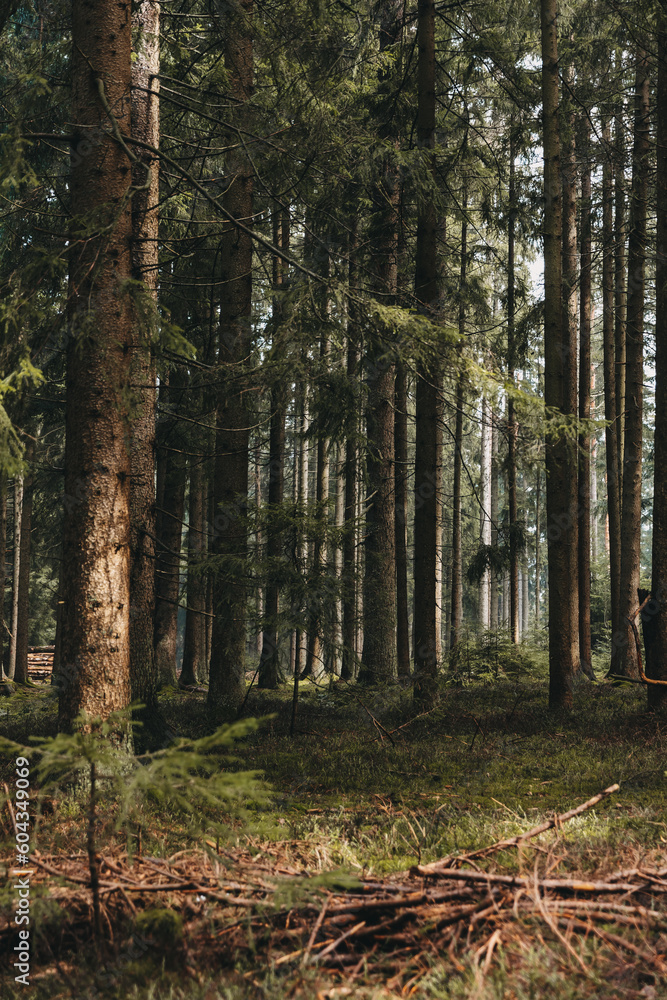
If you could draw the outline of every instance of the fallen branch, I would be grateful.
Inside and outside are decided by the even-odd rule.
[[[510,847],[520,846],[524,841],[531,839],[550,829],[561,825],[591,808],[607,797],[619,790],[620,785],[614,784],[584,803],[562,814],[558,815],[526,832],[498,842],[475,851],[460,855],[451,855],[430,864],[413,866],[410,870],[413,875],[424,875],[439,874],[440,870],[450,868],[452,863],[458,861],[462,862],[484,857]]]

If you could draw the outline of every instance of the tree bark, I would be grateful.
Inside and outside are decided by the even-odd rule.
[[[5,599],[6,567],[7,519],[7,508],[8,486],[7,476],[4,471],[0,471],[0,683],[6,679],[4,666],[5,630]]]
[[[408,405],[406,371],[403,362],[399,360],[396,367],[394,425],[395,447],[395,524],[397,611],[397,672],[399,677],[408,677],[410,673],[410,652],[408,588],[407,535],[408,501]]]
[[[579,458],[578,557],[579,579],[578,597],[579,609],[579,640],[581,668],[586,675],[593,679],[591,637],[591,534],[590,530],[591,508],[591,436],[585,432],[579,436]],[[591,226],[591,166],[587,161],[582,169],[581,182],[580,301],[579,399],[579,418],[589,420],[591,416],[591,290],[592,249]],[[583,145],[583,155],[588,156],[589,129],[586,124]]]
[[[560,163],[557,21],[557,0],[541,0],[541,26],[545,210],[544,217],[545,333],[545,403],[559,414],[569,414],[571,406],[568,378],[570,344],[563,336],[561,308],[562,288],[562,198]],[[549,572],[549,662],[550,670],[549,703],[551,708],[570,708],[578,656],[578,631],[570,600],[572,563],[569,551],[577,545],[574,529],[577,485],[576,464],[562,434],[548,427],[546,443],[548,564]]]
[[[247,511],[250,413],[246,404],[246,374],[251,345],[252,273],[252,243],[249,235],[230,225],[221,241],[221,276],[227,292],[221,298],[220,319],[219,363],[222,367],[223,384],[219,392],[217,414],[216,457],[214,479],[215,515],[212,551],[221,565],[215,578],[212,647],[207,705],[211,720],[217,724],[237,712],[245,696],[246,594],[242,566],[247,558]],[[225,48],[225,64],[230,76],[229,90],[239,109],[240,124],[247,123],[244,111],[253,93],[253,0],[240,0],[229,15]],[[224,198],[224,206],[234,219],[249,220],[253,212],[253,168],[242,146],[228,157],[228,183]]]
[[[133,171],[133,181],[138,189],[132,200],[132,275],[134,280],[143,282],[147,299],[135,313],[131,371],[132,393],[130,508],[130,660],[132,700],[146,706],[138,717],[144,724],[139,736],[151,735],[158,746],[165,727],[157,715],[157,677],[153,636],[155,612],[155,442],[156,368],[151,343],[157,325],[159,160],[155,154],[139,149]],[[160,6],[153,0],[143,0],[133,13],[133,28],[136,46],[132,68],[132,136],[155,148],[159,145]]]
[[[480,513],[480,543],[483,549],[487,551],[491,543],[491,522],[490,518],[491,494],[492,450],[491,406],[487,398],[483,397],[481,403],[481,464],[480,499],[481,506]],[[479,623],[482,629],[486,630],[490,629],[490,573],[488,567],[485,568],[479,583]]]
[[[67,352],[66,454],[63,571],[63,628],[59,699],[59,729],[71,731],[80,712],[103,718],[129,704],[131,695],[129,650],[130,570],[130,465],[127,404],[132,335],[132,312],[125,284],[131,276],[131,209],[128,194],[131,181],[130,158],[109,129],[111,114],[117,135],[130,136],[131,36],[131,6],[128,0],[98,0],[92,17],[89,2],[75,0],[72,10],[71,113],[76,138],[71,165],[70,185],[73,226],[70,254],[69,338]]]
[[[612,644],[612,660],[615,648],[624,640],[626,630],[621,627],[620,614],[621,531],[621,517],[618,430],[619,426],[616,396],[616,377],[615,304],[614,239],[613,216],[613,188],[612,165],[607,156],[603,163],[602,207],[603,219],[602,297],[603,301],[603,360],[606,470],[607,514],[605,529],[605,539],[609,547]],[[610,140],[610,126],[606,122],[602,133],[608,147]]]
[[[626,342],[625,421],[623,456],[621,527],[621,557],[619,631],[623,634],[612,650],[611,673],[632,678],[638,678],[638,662],[633,633],[626,619],[636,610],[640,575],[643,408],[643,334],[645,299],[644,295],[646,250],[646,207],[649,163],[649,77],[647,52],[638,47],[635,86],[633,151],[628,252],[628,288]]]
[[[520,641],[519,612],[519,562],[517,492],[517,468],[516,447],[518,432],[514,399],[511,390],[507,403],[508,457],[509,559],[509,581],[510,593],[509,626],[511,642],[516,644]],[[515,140],[513,130],[510,139],[509,183],[507,305],[508,349],[508,373],[511,386],[515,386],[518,361],[515,331],[515,233],[516,211],[515,170]]]
[[[624,100],[622,94],[618,99],[619,105],[614,124],[614,218],[613,236],[614,244],[614,330],[615,352],[615,404],[617,460],[619,498],[622,497],[622,480],[624,468],[624,458],[626,359],[627,289],[626,258],[626,238],[627,234],[625,200],[625,141],[623,121]],[[616,49],[616,67],[620,68],[623,58],[622,50]]]
[[[467,218],[465,210],[462,214],[461,229],[461,248],[458,323],[459,344],[457,349],[458,365],[456,384],[453,485],[452,512],[452,556],[451,589],[450,649],[454,648],[458,642],[463,616],[462,543],[462,498],[461,493],[463,426],[464,382],[464,371],[461,363],[466,330],[466,280],[467,258]],[[466,193],[464,189],[462,200],[465,209],[467,201]]]
[[[416,406],[415,508],[414,533],[414,605],[415,609],[414,700],[419,705],[432,704],[438,696],[436,560],[439,536],[438,521],[441,437],[439,364],[434,352],[420,359],[417,371]],[[436,101],[435,0],[419,0],[417,31],[418,59],[418,107],[417,122],[418,144],[423,150],[434,151]],[[440,306],[440,287],[437,258],[437,239],[439,223],[435,196],[424,194],[418,212],[415,281],[415,296],[423,312],[433,320],[437,319]],[[431,162],[435,176],[434,152],[430,152]]]
[[[154,647],[156,680],[159,687],[177,684],[178,608],[180,585],[180,567],[187,473],[185,456],[186,438],[180,429],[178,415],[183,406],[188,384],[187,374],[178,366],[169,373],[168,395],[161,393],[161,402],[167,399],[171,414],[162,414],[158,438],[158,447],[163,457],[164,478],[161,503],[158,508],[156,534],[157,539],[156,560]]]
[[[656,198],[657,208],[656,307],[655,451],[652,562],[652,598],[646,609],[644,630],[645,640],[647,636],[647,620],[651,623],[652,641],[647,647],[646,675],[650,678],[663,681],[663,685],[647,685],[648,706],[663,716],[667,710],[667,592],[667,13],[663,2],[658,9],[657,160]]]
[[[189,485],[188,530],[187,605],[182,668],[179,680],[180,685],[195,685],[202,682],[206,676],[205,650],[206,608],[206,580],[203,570],[203,561],[206,555],[204,476],[204,458],[193,453],[189,460]]]

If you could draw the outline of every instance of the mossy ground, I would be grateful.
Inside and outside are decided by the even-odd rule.
[[[618,781],[622,788],[613,798],[542,839],[557,875],[602,873],[647,863],[664,865],[667,855],[666,762],[667,722],[646,713],[643,688],[586,683],[577,690],[575,711],[563,715],[548,712],[546,681],[524,669],[511,680],[487,675],[485,680],[443,688],[440,703],[428,714],[416,719],[408,690],[397,685],[385,690],[341,684],[302,684],[296,735],[290,738],[291,688],[286,686],[274,692],[251,691],[246,712],[267,719],[259,732],[249,735],[235,748],[239,768],[262,769],[275,792],[272,808],[253,811],[248,824],[230,823],[230,839],[258,845],[274,840],[303,846],[315,870],[343,869],[351,874],[384,875],[455,852],[471,850],[530,828],[555,812],[562,812]],[[102,989],[95,981],[95,963],[84,956],[33,976],[33,996],[95,996],[205,1000],[251,997],[385,997],[401,995],[361,971],[354,982],[327,979],[315,971],[294,973],[272,967],[258,948],[255,968],[197,969],[198,982],[157,952],[125,961]],[[562,1000],[667,997],[652,975],[600,951],[600,942],[585,942],[579,962],[535,931],[534,946],[519,962],[501,951],[482,982],[474,959],[456,969],[446,956],[419,982],[416,997],[529,1000],[557,988]],[[47,692],[33,689],[5,701],[2,732],[16,741],[55,732],[55,704]],[[35,834],[41,850],[82,848],[83,803],[59,801]],[[169,723],[192,737],[205,731],[204,695],[169,692],[162,701]],[[178,819],[156,812],[151,818],[142,849],[166,856],[184,846]],[[533,861],[514,851],[494,859],[509,871]],[[10,761],[3,761],[0,782],[9,775]],[[5,823],[3,853],[10,841]],[[618,973],[610,978],[609,969],[617,961]]]

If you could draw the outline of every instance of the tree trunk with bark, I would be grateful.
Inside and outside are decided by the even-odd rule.
[[[211,721],[218,723],[236,713],[245,696],[246,610],[246,587],[243,581],[247,556],[247,512],[250,414],[245,395],[247,366],[251,345],[252,269],[252,242],[250,236],[230,223],[221,240],[221,276],[226,292],[221,298],[220,317],[219,363],[222,368],[222,384],[219,390],[217,413],[216,455],[214,478],[215,517],[212,550],[219,563],[214,583],[214,612],[209,687],[207,705]],[[229,13],[225,50],[225,63],[230,78],[229,89],[238,109],[237,121],[242,128],[249,123],[245,111],[253,92],[253,0],[241,0]],[[252,166],[243,146],[238,146],[227,160],[227,185],[223,204],[233,219],[250,220],[253,213],[253,177]]]
[[[59,694],[59,729],[71,730],[79,713],[104,717],[128,705],[131,697],[129,644],[130,580],[130,464],[127,403],[132,336],[132,311],[126,285],[131,276],[131,204],[128,196],[132,178],[127,147],[116,140],[109,127],[112,116],[116,135],[130,137],[131,5],[127,0],[98,0],[93,17],[86,0],[75,0],[72,7],[71,116],[75,136],[70,178],[72,224],[67,374],[65,505],[63,563],[63,629]]]
[[[578,596],[579,610],[579,639],[581,668],[586,675],[593,678],[591,639],[591,537],[590,529],[591,511],[591,441],[589,433],[585,432],[579,436],[579,459],[578,556],[579,580]],[[579,418],[589,420],[591,416],[591,283],[592,272],[591,197],[591,166],[587,161],[582,170],[581,183],[580,297],[579,404]],[[582,143],[584,156],[588,156],[589,131],[586,125]]]
[[[153,637],[155,609],[155,458],[156,367],[152,349],[152,338],[157,326],[159,161],[157,155],[139,148],[133,168],[133,182],[138,188],[132,200],[132,277],[144,283],[146,300],[135,312],[131,368],[132,396],[130,504],[130,663],[132,700],[146,706],[138,715],[144,725],[138,736],[152,735],[152,742],[158,744],[165,728],[157,710],[157,678]],[[132,137],[155,148],[159,145],[160,6],[153,0],[143,0],[132,13],[135,48],[132,69]]]
[[[626,341],[625,406],[625,423],[623,455],[621,522],[621,559],[619,627],[622,637],[613,647],[611,673],[632,678],[638,678],[638,661],[634,637],[627,619],[636,610],[640,573],[643,411],[643,332],[644,328],[647,194],[649,161],[649,77],[647,53],[640,46],[637,51],[637,62],[635,80],[634,127],[628,251],[628,287]]]
[[[439,535],[438,522],[440,483],[441,419],[440,366],[434,350],[419,361],[417,373],[416,404],[415,510],[414,533],[414,605],[415,609],[414,678],[414,700],[418,705],[431,704],[437,699],[437,607],[436,566]],[[417,28],[418,62],[418,101],[417,130],[419,147],[430,154],[435,186],[435,121],[436,97],[435,0],[419,0]],[[440,307],[440,286],[437,255],[437,238],[440,227],[436,199],[433,193],[423,195],[418,214],[415,277],[415,296],[422,311],[433,320],[437,320]]]
[[[651,623],[652,641],[647,649],[646,673],[649,678],[662,681],[662,685],[647,685],[648,704],[650,708],[664,715],[667,710],[667,12],[663,3],[659,9],[658,22],[657,149],[657,175],[656,186],[657,208],[656,307],[656,343],[654,504],[653,511],[652,598],[647,607],[645,617]]]
[[[399,677],[408,677],[410,673],[410,649],[408,593],[407,533],[408,503],[408,405],[406,372],[404,363],[399,360],[396,366],[394,426],[395,446],[395,528],[397,607],[397,672]]]
[[[557,0],[541,0],[541,27],[545,209],[544,224],[545,324],[545,403],[559,414],[570,414],[571,406],[568,378],[570,344],[563,336],[561,306],[562,291],[562,190],[560,167]],[[550,674],[549,703],[552,708],[571,708],[574,679],[578,664],[578,630],[570,599],[572,562],[569,550],[576,549],[575,514],[577,488],[576,463],[563,435],[549,426],[546,443],[548,567],[549,571],[549,654]]]

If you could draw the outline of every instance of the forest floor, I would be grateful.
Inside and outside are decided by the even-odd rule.
[[[42,864],[34,886],[37,902],[30,991],[12,981],[6,955],[0,958],[2,997],[126,997],[141,1000],[234,1000],[242,998],[451,998],[455,1000],[530,1000],[557,989],[561,1000],[660,1000],[667,995],[667,812],[665,808],[667,723],[646,714],[642,687],[584,684],[577,692],[575,712],[558,716],[548,711],[545,681],[523,673],[520,678],[480,681],[443,689],[441,702],[432,712],[415,718],[408,689],[302,684],[295,736],[290,737],[291,688],[250,692],[246,712],[265,721],[233,746],[238,769],[263,770],[272,799],[228,820],[228,837],[191,840],[177,815],[156,804],[148,810],[141,844],[133,844],[101,815],[96,832],[106,910],[101,944],[92,945],[85,796],[45,796],[31,847]],[[56,733],[55,703],[46,689],[35,688],[3,701],[2,733],[19,743]],[[169,691],[163,697],[164,714],[178,732],[195,738],[205,732],[204,694]],[[469,853],[523,833],[579,805],[617,782],[621,788],[581,814],[521,843],[470,858]],[[5,805],[0,821],[0,871],[9,872],[12,823]],[[9,944],[10,883],[0,898],[0,950]],[[13,761],[5,753],[0,756],[0,786],[13,775]],[[446,874],[426,873],[422,867],[445,857]]]

